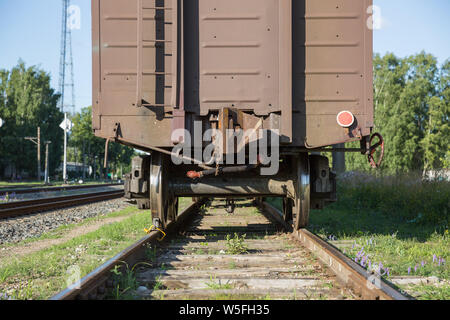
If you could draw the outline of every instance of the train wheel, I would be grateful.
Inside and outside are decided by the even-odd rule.
[[[310,205],[310,166],[309,157],[307,153],[300,155],[296,160],[297,179],[296,186],[296,193],[295,198],[293,202],[293,210],[294,226],[295,230],[307,227],[309,223]]]
[[[167,184],[167,164],[166,166],[167,160],[165,156],[159,153],[153,153],[151,157],[150,178],[150,209],[152,214],[153,224],[156,228],[166,228],[169,222],[170,200]]]

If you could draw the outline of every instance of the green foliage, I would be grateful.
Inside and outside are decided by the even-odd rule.
[[[234,288],[234,285],[228,281],[226,282],[228,283],[222,283],[220,279],[217,282],[216,276],[212,277],[214,276],[210,275],[210,281],[206,283],[206,285],[208,289],[217,290],[229,290]]]
[[[53,141],[49,146],[50,173],[52,176],[61,163],[63,151],[63,131],[59,126],[65,117],[56,106],[61,95],[55,93],[50,86],[50,75],[34,66],[27,68],[22,61],[10,71],[0,69],[0,117],[5,121],[5,125],[0,129],[0,176],[6,167],[12,166],[13,174],[6,179],[16,179],[21,172],[27,172],[33,177],[37,176],[36,145],[24,139],[26,137],[37,137],[37,127],[41,127],[41,170],[44,171],[45,163],[45,141]],[[68,157],[69,161],[82,163],[84,161],[97,169],[97,178],[102,172],[105,143],[104,139],[95,137],[91,124],[92,120],[91,107],[87,107],[72,117],[74,127],[69,139]],[[130,170],[131,157],[135,154],[133,149],[112,143],[109,150],[110,170],[120,176]],[[87,154],[87,158],[85,160],[83,154]]]
[[[450,295],[450,286],[448,280],[450,276],[448,261],[450,257],[449,214],[450,183],[446,181],[423,181],[420,174],[410,174],[391,177],[376,177],[365,174],[348,174],[342,177],[338,185],[338,202],[320,211],[314,211],[311,215],[309,229],[335,245],[345,254],[367,269],[373,270],[374,265],[378,268],[382,267],[381,274],[388,279],[393,276],[434,277],[444,280],[438,284],[416,285],[401,285],[400,287],[420,299],[441,299],[448,300]],[[271,200],[280,208],[282,205],[280,201]]]
[[[126,300],[132,297],[132,292],[138,288],[138,283],[134,272],[127,267],[124,271],[121,271],[119,266],[115,266],[115,268],[111,271],[113,274],[113,278],[115,285],[114,289],[112,294],[114,299],[119,300]]]
[[[446,181],[431,181],[423,180],[420,174],[415,175],[411,173],[406,175],[391,177],[376,177],[368,175],[360,175],[348,178],[342,177],[338,184],[339,189],[339,202],[335,205],[350,210],[355,210],[359,212],[367,210],[375,211],[384,215],[389,216],[393,215],[412,224],[425,224],[429,223],[439,225],[445,227],[450,225],[449,198],[450,200],[450,182]]]
[[[142,226],[148,222],[148,212],[138,212],[137,208],[130,207],[118,212],[112,213],[98,219],[102,220],[114,217],[125,217],[123,221],[103,224],[99,229],[53,246],[48,247],[28,255],[12,256],[6,259],[0,260],[0,292],[12,294],[9,289],[13,283],[16,288],[22,287],[22,293],[25,293],[23,284],[33,283],[33,299],[47,299],[67,287],[67,269],[71,266],[76,265],[80,267],[82,276],[89,273],[121,251],[125,249],[142,237]],[[116,269],[115,276],[118,281],[114,287],[114,297],[126,298],[131,295],[136,287],[135,272],[137,265],[131,266],[122,265],[123,269]],[[54,238],[52,234],[47,234],[38,239],[32,239],[30,243],[40,240]],[[23,246],[23,242],[16,245]],[[15,248],[16,244],[10,246]],[[84,249],[79,251],[79,247]]]
[[[72,120],[74,125],[70,139],[69,146],[74,150],[69,158],[73,161],[83,162],[83,154],[87,157],[86,162],[98,169],[97,177],[100,174],[103,163],[105,148],[105,140],[101,138],[96,137],[92,128],[92,107],[87,107],[75,115]],[[134,149],[115,143],[111,143],[109,146],[108,158],[110,171],[118,173],[119,178],[122,174],[131,170],[130,165],[131,159],[135,154]]]
[[[227,253],[231,255],[235,255],[247,253],[248,252],[248,248],[245,242],[246,235],[244,234],[241,238],[236,232],[233,239],[230,235],[227,235],[226,239],[227,243]]]
[[[390,173],[406,172],[414,170],[449,169],[450,143],[449,117],[450,79],[449,75],[450,61],[445,62],[443,66],[439,68],[435,57],[424,52],[402,59],[390,53],[382,57],[378,54],[374,56],[374,92],[375,130],[381,133],[386,141],[385,150],[385,160],[382,167],[383,171]],[[347,170],[369,170],[367,159],[359,154],[347,154],[346,158]],[[357,143],[351,143],[346,147],[359,147]]]
[[[3,174],[3,170],[7,165],[12,165],[17,175],[22,171],[28,172],[35,177],[37,172],[36,155],[37,150],[35,145],[23,138],[28,137],[36,137],[38,125],[41,129],[41,167],[43,172],[44,164],[44,149],[43,142],[47,140],[53,141],[49,148],[50,158],[50,173],[54,172],[59,165],[62,154],[62,143],[56,143],[63,140],[63,131],[58,127],[64,117],[57,107],[59,97],[50,86],[50,75],[34,66],[27,68],[22,61],[10,71],[0,69],[0,117],[5,121],[5,125],[0,129],[0,175]]]

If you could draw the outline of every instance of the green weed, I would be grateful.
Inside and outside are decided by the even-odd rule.
[[[214,290],[222,290],[233,289],[234,287],[234,285],[228,282],[224,284],[222,284],[220,278],[217,282],[216,280],[216,277],[210,276],[210,281],[206,283],[207,287]]]
[[[248,252],[248,248],[245,242],[246,235],[244,233],[244,235],[240,237],[236,232],[233,239],[230,235],[227,235],[226,239],[227,243],[226,242],[227,249],[227,253],[231,255],[234,255],[243,254]]]

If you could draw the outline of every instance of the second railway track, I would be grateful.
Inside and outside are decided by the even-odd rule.
[[[294,233],[286,232],[290,228],[278,218],[276,211],[263,202],[258,210],[251,201],[241,202],[234,215],[227,214],[225,208],[215,201],[200,209],[201,203],[194,204],[181,213],[177,223],[170,224],[167,231],[168,237],[162,242],[157,241],[163,235],[159,232],[154,232],[127,249],[82,279],[78,288],[68,288],[54,297],[55,300],[116,298],[121,295],[138,299],[174,299],[178,300],[229,299],[382,299],[402,300],[407,298],[382,280],[370,286],[370,275],[323,240],[303,230]],[[121,280],[117,275],[119,271],[137,283],[135,290],[120,286]]]
[[[124,195],[124,190],[113,190],[111,191],[106,191],[64,196],[37,199],[4,203],[0,203],[0,219],[11,218],[46,211],[91,203],[119,198]]]
[[[15,195],[24,194],[42,193],[51,192],[55,192],[68,191],[98,188],[116,186],[124,185],[120,183],[112,183],[108,184],[104,184],[79,185],[57,186],[48,186],[44,187],[36,186],[23,186],[14,188],[6,187],[0,187],[0,196],[4,196],[8,194],[17,194]]]

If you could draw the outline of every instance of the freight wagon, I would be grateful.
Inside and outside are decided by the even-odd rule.
[[[359,140],[361,148],[337,150],[342,152],[356,151],[368,157],[373,166],[377,165],[373,156],[377,147],[383,146],[381,135],[373,134],[372,37],[372,0],[92,0],[93,38],[93,128],[97,136],[106,139],[106,151],[110,141],[120,143],[151,153],[132,160],[132,172],[126,180],[126,196],[136,199],[140,207],[150,209],[154,226],[162,228],[177,218],[179,197],[223,197],[229,199],[247,197],[282,197],[284,205],[284,218],[298,228],[308,225],[310,208],[319,208],[336,200],[336,176],[330,168],[328,159],[319,154],[334,145]]]

